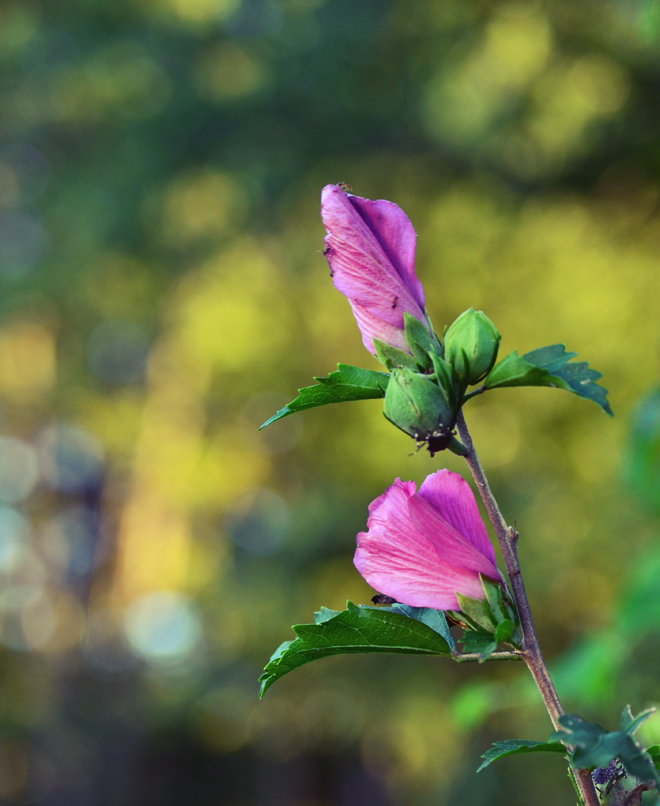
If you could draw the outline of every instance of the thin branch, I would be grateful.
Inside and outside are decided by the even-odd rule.
[[[517,553],[518,531],[507,524],[500,510],[478,458],[461,410],[457,422],[460,438],[467,450],[465,457],[499,542],[520,619],[523,637],[521,649],[521,655],[534,679],[556,730],[559,726],[558,717],[564,713],[562,706],[551,678],[541,650],[524,584]],[[585,806],[599,806],[599,801],[590,774],[587,770],[574,769],[573,772]]]

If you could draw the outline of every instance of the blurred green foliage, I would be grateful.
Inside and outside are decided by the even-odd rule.
[[[365,526],[367,504],[398,476],[419,480],[442,464],[464,473],[458,456],[411,454],[413,443],[385,421],[375,400],[301,413],[258,432],[261,423],[339,361],[378,370],[364,349],[346,301],[332,288],[323,256],[318,194],[325,183],[347,181],[360,196],[392,199],[407,211],[418,233],[418,269],[437,331],[470,306],[484,310],[503,334],[502,355],[563,341],[604,373],[616,420],[574,397],[545,389],[501,390],[469,402],[465,415],[506,515],[517,520],[522,561],[541,637],[568,708],[610,727],[627,701],[637,710],[659,700],[658,396],[647,398],[630,432],[635,403],[658,383],[660,6],[656,0],[505,2],[474,0],[8,0],[0,5],[0,620],[0,799],[6,803],[129,804],[473,804],[574,803],[557,758],[510,759],[475,776],[479,756],[496,738],[545,738],[550,726],[524,675],[507,664],[472,669],[426,658],[334,658],[296,671],[258,702],[256,678],[272,650],[317,609],[367,601],[371,593],[350,563],[356,532]],[[660,739],[660,718],[642,728],[644,742]],[[630,486],[620,481],[623,451]]]

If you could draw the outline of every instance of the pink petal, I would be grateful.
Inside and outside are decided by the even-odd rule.
[[[423,287],[415,273],[415,261],[416,235],[412,224],[402,209],[392,202],[384,200],[371,200],[348,194],[349,201],[356,209],[376,237],[390,261],[408,288],[421,309],[425,308],[425,297]]]
[[[479,578],[478,571],[452,564],[444,552],[445,544],[435,536],[431,538],[417,529],[411,516],[411,502],[417,500],[421,508],[428,507],[432,517],[442,522],[441,529],[448,536],[449,552],[453,557],[467,557],[469,562],[486,573],[492,570],[486,560],[468,544],[428,505],[415,494],[416,485],[412,482],[401,482],[398,478],[393,485],[371,505],[367,532],[358,534],[358,546],[354,560],[357,569],[373,588],[409,605],[442,609],[458,609],[456,592],[475,598],[483,598],[483,591]],[[420,522],[425,530],[429,520],[422,516]],[[481,557],[481,564],[475,557]]]
[[[469,485],[461,476],[446,469],[442,469],[428,476],[419,489],[419,495],[435,508],[445,521],[452,525],[455,529],[495,566],[496,564],[495,552],[482,519],[473,493]]]
[[[396,327],[386,322],[368,308],[359,305],[349,300],[352,309],[362,336],[363,342],[367,350],[375,355],[376,351],[372,340],[378,339],[411,355],[411,351],[406,340],[403,325]]]
[[[409,508],[411,521],[414,528],[428,539],[430,543],[434,545],[441,559],[451,565],[458,566],[467,570],[499,580],[501,577],[494,561],[492,561],[471,543],[441,516],[435,508],[419,495],[414,495],[409,500]],[[479,598],[483,598],[483,592]]]
[[[328,234],[325,239],[325,252],[335,287],[362,310],[396,329],[402,330],[404,326],[404,313],[407,312],[428,326],[424,312],[424,296],[422,287],[414,274],[414,254],[415,238],[412,226],[403,212],[394,204],[383,201],[373,202],[348,195],[336,185],[329,185],[323,189],[321,213]],[[365,344],[373,341],[369,327],[362,331]]]

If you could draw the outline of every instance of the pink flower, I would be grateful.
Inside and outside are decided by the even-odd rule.
[[[502,578],[496,566],[495,553],[478,510],[474,495],[466,481],[458,474],[442,469],[428,476],[417,494],[415,482],[397,480],[369,506],[368,531],[358,534],[354,563],[360,573],[373,588],[407,605],[447,610],[459,610],[457,593],[477,599],[484,599],[479,573],[501,583]]]
[[[404,334],[404,311],[409,313],[430,328],[425,312],[424,290],[414,271],[416,236],[410,220],[396,204],[383,200],[373,201],[348,194],[339,185],[327,185],[322,192],[321,216],[327,231],[324,252],[329,264],[334,286],[348,298],[362,334],[364,344],[371,353],[376,354],[373,338],[410,353]]]

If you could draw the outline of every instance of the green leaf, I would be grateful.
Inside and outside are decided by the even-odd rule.
[[[660,784],[660,777],[651,756],[643,749],[629,733],[619,731],[615,732],[607,732],[597,724],[588,722],[576,715],[564,714],[558,718],[561,729],[552,735],[548,741],[559,741],[574,748],[570,756],[572,765],[579,769],[593,769],[597,767],[604,768],[615,758],[619,758],[627,773],[641,781],[654,780],[656,785]],[[622,719],[628,726],[629,730],[634,727],[635,718],[630,724],[625,710]]]
[[[482,770],[494,761],[500,758],[507,756],[522,754],[544,752],[550,752],[566,754],[566,747],[562,744],[558,742],[541,742],[526,740],[505,740],[503,741],[494,742],[493,746],[481,756],[484,760],[477,772]]]
[[[297,625],[292,628],[297,638],[281,646],[272,657],[260,678],[262,696],[272,683],[294,669],[314,660],[340,654],[377,653],[452,656],[451,646],[445,638],[425,623],[398,612],[389,612],[383,608],[355,605],[348,601],[346,611],[341,611],[333,615],[326,609],[320,611],[318,623]]]
[[[589,368],[588,362],[568,362],[578,354],[566,351],[562,343],[533,350],[520,357],[515,350],[497,364],[485,379],[484,385],[487,389],[524,386],[545,386],[561,388],[598,404],[608,415],[614,416],[607,398],[607,390],[595,382],[602,377],[602,373]]]
[[[356,400],[380,398],[384,397],[389,380],[389,374],[381,372],[359,368],[344,364],[338,364],[338,371],[331,372],[327,378],[323,377],[315,378],[320,383],[316,385],[299,389],[299,394],[294,400],[271,417],[261,426],[260,430],[280,419],[294,413],[310,408],[341,402]]]
[[[378,339],[373,339],[378,359],[390,370],[397,368],[406,368],[417,371],[417,362],[413,356]]]
[[[377,610],[400,613],[408,617],[419,621],[429,627],[444,638],[453,653],[455,649],[455,644],[452,636],[445,616],[444,611],[428,608],[414,607],[399,603],[395,603],[391,605],[373,608]]]
[[[636,717],[633,716],[630,705],[626,705],[623,711],[620,722],[620,730],[632,736],[646,720],[655,713],[656,709],[652,707],[642,712]]]

